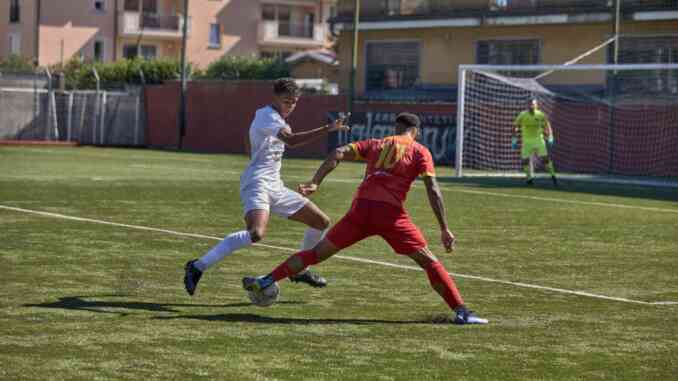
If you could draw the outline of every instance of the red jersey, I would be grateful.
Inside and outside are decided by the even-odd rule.
[[[434,164],[430,151],[407,135],[399,135],[385,138],[364,140],[349,145],[359,160],[367,161],[367,166],[364,178],[353,199],[364,199],[385,202],[396,206],[402,207],[412,183],[419,176],[435,176]]]

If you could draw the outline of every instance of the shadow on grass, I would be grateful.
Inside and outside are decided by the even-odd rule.
[[[160,320],[191,319],[207,321],[239,322],[250,323],[273,324],[288,324],[307,325],[311,324],[320,325],[329,325],[344,324],[359,325],[382,324],[448,324],[452,322],[449,316],[436,315],[419,320],[393,320],[371,319],[321,319],[274,317],[263,316],[255,314],[232,313],[234,314],[200,315],[166,316],[160,316],[153,318]]]
[[[638,185],[596,182],[573,179],[559,179],[559,184],[556,188],[552,184],[550,178],[536,178],[534,186],[527,186],[523,178],[497,177],[466,177],[462,178],[448,177],[438,177],[438,182],[456,185],[490,189],[523,189],[527,190],[534,189],[542,191],[552,191],[600,195],[664,201],[673,201],[678,202],[678,192],[675,187],[660,187],[648,185]]]
[[[172,312],[176,313],[181,311],[173,308],[226,308],[249,307],[252,303],[236,303],[220,305],[202,304],[183,304],[142,302],[130,301],[96,300],[85,300],[91,298],[114,298],[120,296],[114,295],[100,295],[98,296],[77,296],[61,297],[58,301],[46,303],[34,304],[24,304],[23,307],[32,307],[41,308],[86,311],[100,313],[107,313],[123,315],[127,315],[130,311],[139,310],[155,312]],[[305,304],[302,302],[281,302],[288,304]],[[119,309],[117,312],[110,309]]]

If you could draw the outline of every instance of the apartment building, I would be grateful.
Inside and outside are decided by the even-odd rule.
[[[142,56],[148,59],[163,57],[179,57],[181,50],[184,0],[1,0],[0,10],[0,57],[16,54],[36,61],[40,65],[49,65],[66,61],[72,57],[80,57],[90,60],[109,62],[125,57]],[[328,31],[327,19],[335,15],[335,0],[189,0],[187,54],[188,60],[202,68],[225,55],[288,56],[300,51],[324,48],[331,44],[332,38]]]
[[[390,90],[418,88],[423,85],[456,87],[459,64],[562,64],[609,39],[613,35],[616,1],[600,0],[362,0],[360,11],[357,83],[358,94],[386,93]],[[621,0],[621,50],[619,63],[678,63],[678,0]],[[352,29],[354,0],[340,0],[338,4],[338,16],[331,20],[333,30],[339,32],[340,87],[347,89],[348,85],[353,39]],[[612,62],[612,49],[607,48],[599,50],[583,59],[580,63],[599,64]],[[573,78],[568,78],[568,83],[585,84],[602,80],[599,73],[579,73]],[[552,81],[563,80],[554,75]]]

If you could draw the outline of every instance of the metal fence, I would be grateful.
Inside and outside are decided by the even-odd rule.
[[[100,89],[99,85],[97,90],[72,90],[66,91],[56,89],[56,81],[51,73],[46,71],[38,73],[23,74],[17,73],[0,73],[0,140],[36,140],[76,142],[80,144],[110,146],[145,146],[145,114],[143,98],[143,87],[121,86],[121,89],[112,90]]]

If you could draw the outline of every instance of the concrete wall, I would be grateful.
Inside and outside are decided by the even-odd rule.
[[[0,140],[4,139],[11,140],[41,140],[49,136],[47,128],[47,103],[48,99],[46,91],[37,95],[31,91],[9,91],[0,89]]]

